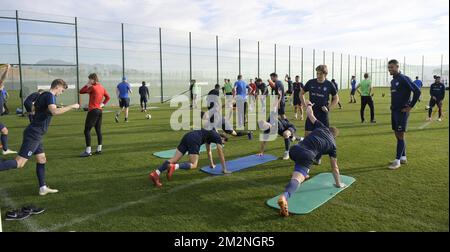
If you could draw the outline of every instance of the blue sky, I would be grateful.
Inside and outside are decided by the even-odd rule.
[[[202,0],[89,0],[78,1],[72,0],[57,1],[45,0],[18,0],[12,1],[0,0],[1,10],[21,10],[108,21],[119,23],[139,24],[215,35],[281,44],[361,55],[376,58],[395,57],[399,58],[403,57],[419,59],[421,55],[434,55],[438,59],[440,54],[445,54],[448,62],[449,44],[449,0],[383,0],[371,1],[349,0],[279,0],[275,1],[261,0],[218,0],[214,1]]]

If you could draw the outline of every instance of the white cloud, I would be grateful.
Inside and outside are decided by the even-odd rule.
[[[188,31],[195,33],[209,33],[215,35],[261,41],[335,51],[378,58],[397,57],[419,58],[423,55],[449,54],[449,2],[445,0],[385,0],[371,1],[349,0],[280,0],[276,1],[262,0],[198,0],[194,1],[176,0],[136,0],[132,1],[116,0],[54,1],[46,0],[34,1],[32,6],[28,0],[2,1],[2,9],[15,9],[110,21],[119,23],[121,22]]]

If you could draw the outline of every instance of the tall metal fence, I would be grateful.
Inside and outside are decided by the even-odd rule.
[[[304,83],[315,76],[315,65],[326,64],[329,69],[329,79],[335,78],[341,89],[349,88],[351,76],[355,75],[359,81],[366,72],[370,74],[374,86],[388,86],[391,78],[387,71],[387,59],[395,58],[401,62],[401,71],[412,78],[419,76],[426,86],[433,82],[433,75],[440,74],[445,82],[448,78],[449,66],[448,55],[422,55],[412,58],[395,55],[377,59],[331,51],[305,48],[295,45],[288,45],[236,38],[229,38],[215,35],[121,23],[107,22],[82,18],[60,16],[29,12],[0,10],[0,63],[13,63],[13,69],[8,81],[8,89],[20,90],[22,99],[39,88],[46,88],[54,78],[61,78],[70,84],[69,89],[59,102],[67,104],[81,100],[78,91],[87,81],[88,73],[95,72],[100,76],[100,81],[112,96],[112,102],[117,102],[115,88],[123,76],[127,76],[134,90],[131,101],[135,104],[139,102],[137,89],[143,80],[149,84],[151,102],[161,102],[188,89],[190,79],[194,79],[200,84],[204,93],[213,88],[214,84],[223,84],[223,79],[235,79],[238,73],[248,80],[257,77],[267,80],[271,72],[277,72],[282,79],[287,74],[293,77],[299,75]],[[86,99],[81,99],[82,104],[87,104]]]

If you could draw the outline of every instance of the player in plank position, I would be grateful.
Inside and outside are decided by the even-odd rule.
[[[309,170],[312,166],[314,158],[319,154],[327,154],[330,156],[330,160],[332,171],[335,181],[335,186],[339,188],[345,187],[345,184],[341,183],[339,170],[337,162],[337,149],[335,139],[339,132],[337,128],[333,127],[328,128],[314,116],[313,108],[313,104],[308,101],[306,111],[308,118],[314,127],[313,131],[298,144],[291,147],[289,153],[290,159],[295,162],[294,169],[291,180],[286,186],[284,193],[279,197],[278,202],[280,209],[280,215],[284,217],[289,216],[288,205],[288,200],[297,190],[301,183],[305,180],[308,175]]]

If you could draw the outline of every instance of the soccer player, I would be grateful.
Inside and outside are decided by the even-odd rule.
[[[287,82],[288,86],[288,90],[286,92],[286,96],[290,98],[289,99],[290,101],[293,91],[293,83],[291,78],[287,73],[285,76],[285,82]],[[288,102],[291,104],[291,101]]]
[[[326,65],[320,65],[316,67],[316,72],[317,78],[309,80],[304,86],[301,92],[300,97],[302,103],[306,105],[304,96],[306,92],[310,92],[309,96],[310,100],[313,104],[312,108],[314,112],[316,118],[327,127],[329,126],[329,113],[330,109],[334,107],[339,101],[339,97],[336,90],[334,85],[326,79],[328,72]],[[314,128],[314,124],[307,118],[305,124],[305,132],[304,137],[308,136]],[[315,164],[320,164],[320,155],[316,158]],[[331,103],[329,103],[329,98],[330,94],[332,97]]]
[[[336,79],[332,79],[331,82],[333,84],[335,88],[337,93],[339,92],[339,90],[338,83],[334,80]],[[341,106],[340,100],[338,103],[339,109],[342,109],[342,104]]]
[[[407,125],[409,113],[416,103],[421,94],[420,89],[412,82],[410,78],[399,72],[399,61],[393,59],[388,62],[388,71],[394,77],[391,81],[391,119],[392,129],[394,132],[397,140],[396,159],[389,165],[389,169],[397,169],[401,167],[401,164],[407,163],[406,152],[405,133],[407,129]],[[413,97],[411,101],[410,97],[413,91]]]
[[[297,145],[290,147],[289,158],[295,162],[294,169],[290,182],[286,185],[284,193],[278,198],[278,204],[280,207],[280,215],[284,217],[289,216],[288,205],[288,200],[297,190],[300,185],[308,176],[309,169],[311,168],[314,158],[319,155],[326,154],[330,155],[330,161],[333,174],[335,181],[334,185],[338,188],[344,188],[346,185],[340,181],[340,174],[337,162],[337,148],[335,139],[338,135],[338,129],[334,127],[328,127],[315,118],[314,114],[313,103],[307,102],[306,112],[308,119],[314,125],[314,130]]]
[[[39,89],[38,91],[33,93],[28,96],[27,97],[24,102],[24,106],[28,114],[28,118],[30,122],[32,122],[34,114],[33,107],[33,105],[38,96],[44,92],[44,90],[43,89]]]
[[[197,168],[199,156],[200,148],[202,144],[206,144],[207,153],[211,168],[215,168],[214,160],[213,160],[210,143],[215,143],[217,146],[217,151],[222,167],[222,173],[229,173],[226,167],[225,161],[225,157],[222,146],[228,139],[225,135],[217,133],[215,130],[208,130],[201,128],[203,129],[191,131],[185,134],[177,148],[176,152],[172,158],[163,162],[163,163],[160,167],[149,174],[149,178],[156,187],[163,187],[160,178],[161,173],[167,170],[167,179],[171,180],[174,172],[179,169],[188,170]],[[189,155],[189,162],[179,163],[178,162],[185,154],[187,151]]]
[[[267,121],[261,120],[259,122],[259,127],[264,130],[264,137],[267,139],[269,135],[275,133],[274,130],[277,129],[278,135],[283,137],[285,145],[285,149],[283,157],[284,161],[285,160],[289,159],[289,154],[290,142],[296,140],[295,134],[296,130],[295,126],[286,119],[282,119],[271,113],[271,117]],[[262,141],[260,146],[260,150],[257,155],[261,156],[264,154],[265,148],[267,141]]]
[[[225,106],[229,108],[229,114],[224,116],[230,119],[232,114],[233,104],[233,86],[231,83],[230,79],[225,79],[224,89],[225,97]]]
[[[268,89],[267,85],[263,82],[261,78],[257,78],[256,81],[256,85],[257,89],[256,94],[257,99],[261,100],[261,110],[264,114],[266,110],[266,98],[268,94]]]
[[[373,95],[372,81],[369,78],[369,74],[365,72],[364,76],[364,80],[360,82],[360,83],[356,88],[357,92],[361,95],[361,107],[360,111],[361,123],[364,123],[365,119],[364,117],[364,113],[366,105],[369,105],[370,111],[371,121],[369,122],[374,123],[376,123],[374,116],[374,105],[372,97]]]
[[[270,75],[270,79],[274,84],[275,95],[277,95],[278,100],[277,105],[278,103],[278,114],[281,119],[286,119],[285,112],[285,91],[283,83],[279,80],[278,79],[278,75],[275,73],[271,73]]]
[[[13,151],[8,148],[8,130],[6,126],[0,122],[0,131],[1,137],[0,135],[2,147],[2,154],[5,155],[18,153],[15,151]],[[7,76],[10,69],[11,68],[9,64],[8,64],[3,74],[1,75],[0,80],[0,90],[3,90],[4,88],[4,82]],[[3,112],[3,105],[0,111]],[[1,104],[1,100],[0,102]]]
[[[0,77],[0,115],[3,115],[4,113],[4,109],[5,99],[3,95],[3,91],[5,87],[4,84],[4,83],[11,68],[12,67],[8,64],[7,63],[6,68],[3,73]]]
[[[296,75],[298,76],[295,76],[295,81],[293,84],[293,103],[294,107],[295,119],[299,118],[298,117],[298,110],[300,113],[300,120],[303,120],[303,108],[300,97],[301,90],[302,90],[304,85],[302,84],[304,83],[300,82],[300,76]]]
[[[0,162],[0,171],[7,170],[13,168],[22,168],[33,154],[36,155],[36,171],[39,183],[39,195],[45,195],[49,193],[57,193],[58,190],[49,188],[45,181],[45,170],[46,158],[43,146],[42,139],[48,130],[48,129],[52,116],[56,115],[60,115],[73,109],[78,109],[80,104],[74,104],[61,108],[57,108],[55,101],[55,97],[60,95],[67,89],[67,85],[63,79],[55,79],[52,83],[49,92],[43,92],[36,100],[34,104],[35,112],[34,120],[25,129],[23,135],[23,140],[22,145],[17,157],[12,160],[8,160]]]
[[[149,96],[149,90],[147,86],[145,81],[142,81],[142,85],[139,89],[140,99],[141,112],[147,112],[147,103],[150,97]]]
[[[96,154],[102,154],[102,132],[101,132],[103,108],[110,99],[109,95],[105,89],[99,82],[97,74],[93,73],[88,76],[89,82],[80,90],[80,94],[89,94],[89,103],[88,112],[85,123],[84,136],[85,134],[86,147],[85,151],[79,157],[87,157],[92,156],[91,149],[91,137],[90,132],[93,126],[94,127],[97,135],[98,144]]]
[[[357,77],[353,76],[351,78],[351,85],[350,102],[348,103],[356,103],[355,95],[356,89],[356,78]]]
[[[250,88],[249,91],[250,107],[250,111],[253,111],[253,108],[256,107],[256,89],[256,85],[253,81],[253,79],[250,79],[249,88]]]
[[[439,116],[438,119],[439,122],[442,121],[442,109],[443,101],[445,97],[445,86],[444,84],[440,82],[441,78],[440,76],[435,76],[435,83],[431,84],[430,89],[430,96],[431,96],[429,104],[428,115],[428,121],[432,121],[431,120],[432,111],[435,105],[437,105],[438,109]]]
[[[421,89],[423,85],[422,81],[418,79],[420,78],[417,76],[416,76],[414,81],[412,82],[418,87],[421,91]],[[421,102],[421,100],[419,96],[418,102]]]
[[[128,122],[128,118],[130,101],[129,94],[133,93],[132,92],[131,88],[127,80],[127,77],[122,77],[122,82],[117,85],[116,92],[117,96],[119,100],[119,106],[121,110],[120,110],[116,113],[115,120],[118,124],[119,120],[119,116],[121,112],[125,111],[125,122]]]
[[[250,88],[248,84],[243,80],[242,75],[237,75],[237,80],[234,85],[233,91],[236,96],[236,101],[238,113],[238,127],[242,127],[245,125],[247,113],[247,90],[249,93],[250,89]]]

